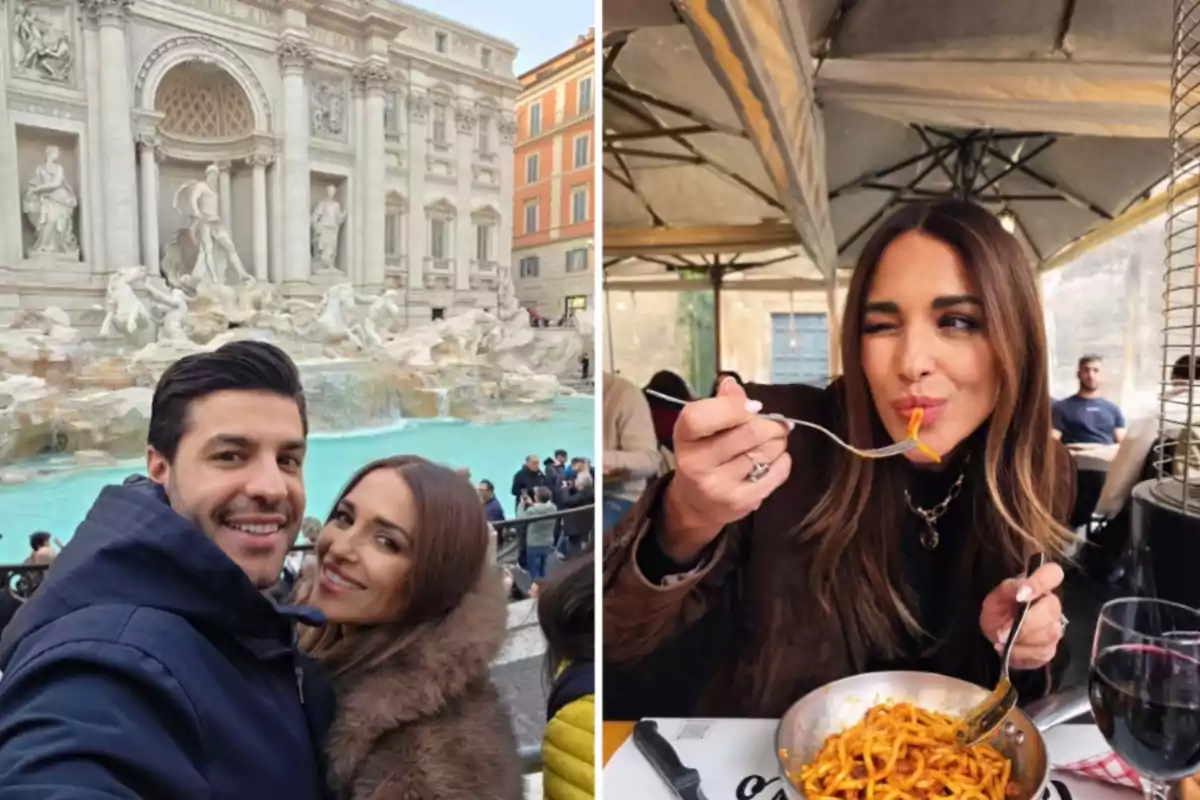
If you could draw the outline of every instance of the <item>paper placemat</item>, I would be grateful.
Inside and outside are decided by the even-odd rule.
[[[783,800],[782,781],[774,755],[776,721],[756,719],[655,719],[663,736],[672,744],[684,764],[697,769],[701,773],[703,791],[708,800]],[[675,800],[673,795],[630,738],[615,753],[603,772],[603,790],[606,797],[629,797],[641,800]],[[1060,725],[1044,734],[1051,763],[1068,763],[1097,752],[1096,745],[1106,746],[1095,725]],[[1054,772],[1051,778],[1068,788],[1071,798],[1064,797],[1055,787],[1050,789],[1050,800],[1133,800],[1141,795],[1137,792]]]

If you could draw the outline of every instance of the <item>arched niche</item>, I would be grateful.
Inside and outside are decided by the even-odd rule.
[[[138,70],[134,86],[134,101],[138,108],[147,111],[154,111],[160,85],[173,69],[183,64],[191,62],[218,68],[225,73],[240,87],[248,102],[253,116],[253,133],[268,133],[274,130],[272,111],[268,96],[253,69],[237,52],[213,38],[196,34],[185,34],[171,37],[162,42],[147,55]]]

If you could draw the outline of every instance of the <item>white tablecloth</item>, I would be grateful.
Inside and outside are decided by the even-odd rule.
[[[1109,445],[1072,446],[1067,449],[1074,459],[1078,468],[1084,470],[1103,472],[1107,472],[1121,445],[1113,444]]]
[[[756,719],[658,719],[659,730],[675,748],[682,762],[700,772],[703,792],[708,800],[773,800],[780,790],[780,776],[774,754],[774,737],[777,721]],[[630,737],[613,756],[602,773],[604,797],[644,800],[675,800],[674,796],[643,756]],[[1094,725],[1060,725],[1044,734],[1052,765],[1072,763],[1108,748]],[[1062,782],[1071,792],[1074,800],[1136,800],[1142,793],[1056,772],[1051,777]],[[1058,792],[1052,788],[1050,800],[1058,800]]]

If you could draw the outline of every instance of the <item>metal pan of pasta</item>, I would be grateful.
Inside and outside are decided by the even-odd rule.
[[[1090,711],[1086,691],[1080,690],[1036,701],[1024,711],[1016,709],[989,740],[969,748],[959,747],[953,737],[961,716],[988,695],[988,689],[942,675],[918,672],[882,672],[856,675],[827,685],[798,700],[779,721],[775,742],[786,795],[793,800],[927,800],[931,798],[957,798],[963,800],[1034,800],[1041,797],[1049,777],[1049,762],[1041,731]]]

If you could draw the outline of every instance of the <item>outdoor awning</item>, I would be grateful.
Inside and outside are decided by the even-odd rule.
[[[606,154],[605,225],[647,233],[679,227],[770,225],[790,220],[811,256],[818,237],[799,225],[772,176],[769,153],[756,146],[751,125],[762,97],[779,98],[786,85],[793,119],[808,113],[803,94],[810,79],[771,48],[748,49],[766,19],[777,20],[781,41],[804,30],[812,61],[807,63],[821,109],[809,149],[822,148],[824,170],[788,172],[806,198],[828,191],[830,226],[839,265],[848,268],[878,221],[899,202],[943,196],[968,197],[1004,214],[1036,262],[1057,264],[1073,242],[1098,242],[1131,205],[1145,199],[1168,172],[1169,72],[1173,11],[1171,0],[1053,0],[1017,0],[988,4],[972,0],[941,0],[933,5],[902,0],[749,0],[742,3],[605,0],[607,31],[633,31],[614,61],[616,79],[641,92],[643,108],[666,99],[675,116],[659,116],[660,125],[692,129],[680,134],[688,146],[656,138],[637,140],[639,149],[670,151],[671,155],[624,159],[625,167]],[[750,76],[767,76],[771,91],[733,92],[739,70]],[[613,132],[631,132],[647,121],[610,116]]]
[[[765,236],[787,221],[796,233],[791,242],[771,235],[772,247],[803,241],[811,259],[829,275],[836,265],[824,182],[822,128],[812,101],[811,68],[803,24],[788,0],[693,0],[678,7],[683,23],[607,34],[604,67],[605,252],[662,252],[669,247],[680,253],[735,251],[757,243],[744,237],[745,228],[757,228]]]
[[[684,256],[646,256],[608,261],[604,269],[604,288],[634,292],[657,291],[711,291],[715,284],[721,291],[769,291],[790,292],[825,291],[827,280],[802,249],[766,249],[748,252]],[[719,273],[720,280],[713,282],[714,272]]]

